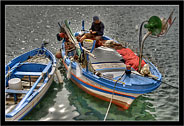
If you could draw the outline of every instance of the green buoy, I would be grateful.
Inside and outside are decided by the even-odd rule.
[[[151,34],[156,36],[160,34],[162,30],[162,22],[159,17],[155,16],[153,16],[149,19],[148,24],[145,24],[144,27],[148,29],[149,32],[151,32]]]

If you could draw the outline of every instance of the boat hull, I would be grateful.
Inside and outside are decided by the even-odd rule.
[[[71,79],[77,86],[89,94],[106,101],[110,101],[112,97],[112,103],[113,103],[125,109],[128,109],[134,100],[141,95],[147,93],[151,92],[160,86],[162,77],[160,73],[156,67],[149,61],[146,61],[149,65],[150,70],[153,75],[157,77],[156,81],[155,79],[143,76],[134,69],[133,68],[131,74],[124,74],[126,69],[126,67],[125,63],[123,63],[122,59],[123,57],[118,53],[112,49],[112,50],[101,48],[101,51],[99,51],[99,46],[96,50],[95,48],[95,43],[93,43],[93,46],[90,51],[90,55],[86,55],[86,61],[90,60],[90,65],[89,67],[86,63],[82,61],[82,65],[77,61],[72,61],[70,57],[75,56],[75,53],[70,50],[66,49],[68,48],[65,43],[68,41],[64,39],[62,42],[61,47],[61,52],[63,63],[65,67],[70,73],[67,74],[67,77]],[[73,36],[69,27],[68,24],[64,24],[68,26],[64,29],[69,32],[66,33],[69,37]],[[120,43],[115,40],[112,39],[107,36],[103,36],[101,41],[113,40],[114,42],[118,43]],[[80,77],[76,76],[78,72],[76,72],[77,67],[78,65],[80,67],[80,71],[82,71]],[[74,34],[75,37],[79,35],[78,31],[77,33]],[[68,70],[69,65],[70,67],[71,65],[71,70]],[[80,52],[76,51],[79,55],[80,57]],[[95,57],[97,58],[93,58],[93,55],[97,56]],[[112,63],[122,63],[120,64],[114,64]],[[115,90],[114,87],[115,83],[116,83],[116,85]],[[117,83],[116,82],[119,78],[120,79]],[[81,48],[81,44],[79,43],[80,48]],[[103,76],[99,76],[100,73]],[[93,70],[88,70],[91,68]],[[70,78],[70,74],[71,72],[71,76]],[[120,55],[120,57],[117,56]],[[77,42],[72,42],[75,43]]]
[[[106,101],[110,101],[112,97],[113,91],[112,89],[103,87],[97,83],[93,81],[88,78],[87,78],[83,75],[82,75],[79,77],[77,77],[75,73],[76,73],[74,69],[72,69],[71,76],[70,80],[74,83],[81,89],[87,93],[100,99]],[[127,93],[119,91],[115,91],[113,97],[112,103],[116,104],[118,106],[122,107],[124,109],[128,109],[134,100],[142,94],[139,94]],[[64,67],[65,65],[66,70],[68,70],[68,68],[67,64],[63,61]]]

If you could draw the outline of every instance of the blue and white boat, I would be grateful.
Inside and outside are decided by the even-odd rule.
[[[91,40],[93,44],[92,43],[92,48],[88,50],[82,46],[80,42],[78,42],[76,38],[80,33],[80,32],[73,34],[69,26],[69,22],[65,20],[65,23],[61,26],[60,24],[61,31],[68,35],[69,41],[65,38],[62,40],[61,49],[62,61],[67,71],[67,75],[71,81],[77,85],[80,88],[89,94],[96,97],[106,101],[110,101],[113,95],[112,103],[113,103],[125,109],[128,109],[133,101],[139,96],[143,94],[151,92],[158,88],[161,84],[162,75],[156,67],[150,61],[143,59],[149,66],[150,71],[152,75],[156,77],[157,79],[145,76],[143,76],[138,72],[131,68],[131,74],[126,74],[126,65],[122,60],[122,56],[114,50],[110,48],[106,47],[101,47],[95,48],[95,40]],[[118,43],[117,41],[107,36],[103,36],[102,41],[112,40]],[[70,42],[72,42],[75,48],[71,49],[66,48],[67,45],[71,46]],[[120,81],[118,79],[121,77]],[[78,60],[76,57],[77,54]]]
[[[11,121],[21,120],[27,114],[36,106],[47,91],[53,81],[55,70],[56,64],[56,60],[54,55],[48,50],[43,46],[46,44],[42,44],[42,46],[43,47],[34,49],[19,56],[10,61],[5,67],[5,103],[5,119],[6,121],[13,120]]]
[[[152,92],[160,86],[162,81],[162,76],[157,67],[148,60],[143,57],[143,49],[145,40],[150,36],[156,38],[165,36],[170,28],[174,22],[176,18],[172,20],[173,10],[170,15],[168,19],[162,18],[162,19],[157,16],[153,16],[148,20],[142,22],[139,29],[139,56],[135,53],[133,51],[125,57],[125,55],[128,51],[123,54],[123,50],[131,50],[124,46],[124,47],[117,41],[107,36],[102,36],[101,43],[106,43],[101,46],[95,48],[96,40],[93,38],[89,38],[83,41],[82,43],[78,41],[84,34],[89,31],[84,30],[84,20],[82,23],[82,30],[73,34],[71,29],[70,29],[69,23],[66,19],[62,26],[58,23],[60,27],[60,33],[56,35],[59,42],[63,38],[61,46],[61,51],[62,61],[67,71],[67,77],[73,81],[77,86],[89,94],[106,101],[109,101],[125,109],[128,109],[134,100],[138,97],[143,94]],[[149,31],[142,38],[142,31],[143,26]],[[138,59],[138,65],[133,62],[130,66],[128,62],[133,56],[136,63]],[[113,48],[114,45],[122,46],[120,53],[117,48]],[[105,45],[113,42],[112,46],[107,46]],[[133,55],[131,58],[131,53]],[[143,66],[141,65],[143,61]],[[147,22],[147,24],[143,24]]]

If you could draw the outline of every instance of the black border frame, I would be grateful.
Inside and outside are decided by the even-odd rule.
[[[21,122],[21,121],[17,122],[5,121],[5,117],[3,116],[5,111],[1,109],[1,118],[2,124],[7,125],[25,125],[29,124],[34,125],[63,125],[94,125],[92,124],[99,125],[124,125],[128,126],[137,125],[178,125],[184,125],[183,122],[184,115],[183,110],[183,102],[184,98],[183,85],[183,76],[184,78],[183,71],[183,53],[184,55],[183,48],[183,34],[184,36],[183,29],[183,1],[97,1],[85,1],[81,2],[75,1],[2,1],[1,4],[1,23],[2,21],[1,27],[2,25],[1,32],[1,74],[0,73],[1,83],[3,85],[0,85],[1,91],[2,92],[1,97],[1,103],[4,103],[4,78],[1,78],[4,73],[5,73],[4,69],[5,63],[4,64],[5,56],[5,27],[5,6],[8,5],[59,5],[121,5],[171,5],[179,5],[179,19],[180,17],[179,24],[179,34],[180,32],[179,41],[179,45],[180,43],[179,50],[179,63],[180,67],[179,71],[180,75],[179,74],[180,81],[179,92],[179,105],[180,103],[179,110],[179,121],[104,121],[54,121],[25,121]],[[0,107],[3,108],[5,107]]]

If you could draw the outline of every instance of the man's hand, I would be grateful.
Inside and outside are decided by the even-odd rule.
[[[90,30],[89,32],[92,34],[95,34],[97,32],[95,31]]]
[[[92,31],[92,34],[95,34],[96,32],[97,31]]]

